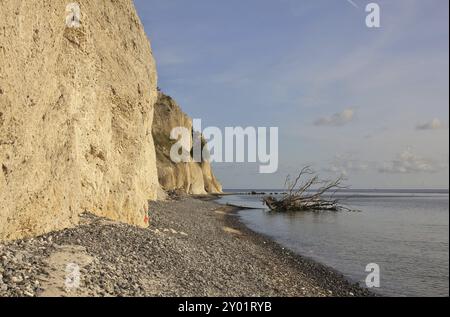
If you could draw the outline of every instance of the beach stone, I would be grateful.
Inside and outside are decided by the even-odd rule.
[[[12,276],[11,279],[12,282],[15,283],[19,283],[23,281],[24,279],[20,276]]]
[[[28,297],[34,297],[34,293],[33,292],[25,291],[24,290],[23,294]]]

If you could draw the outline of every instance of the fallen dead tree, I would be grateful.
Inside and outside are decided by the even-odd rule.
[[[321,180],[317,174],[309,167],[304,167],[297,177],[292,182],[289,176],[286,179],[285,185],[286,191],[280,199],[273,196],[267,196],[263,198],[263,201],[270,210],[279,212],[296,211],[352,211],[346,207],[341,205],[338,199],[335,198],[336,191],[347,188],[342,185],[343,178],[341,177],[331,181],[327,180]]]

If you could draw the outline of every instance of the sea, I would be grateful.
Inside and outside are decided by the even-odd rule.
[[[270,212],[262,203],[262,195],[251,195],[247,193],[253,191],[276,195],[280,195],[282,191],[272,190],[229,190],[227,195],[220,198],[219,203],[236,205],[254,209],[244,209],[237,214],[240,220],[252,230],[270,237],[281,245],[300,255],[310,258],[340,272],[350,281],[366,287],[381,295],[399,297],[412,296],[416,297],[449,296],[449,190],[347,190],[339,192],[336,197],[353,212],[298,212],[280,213]]]

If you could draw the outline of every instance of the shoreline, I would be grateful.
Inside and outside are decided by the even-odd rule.
[[[247,210],[260,209],[258,208],[249,208],[242,206],[232,205],[222,205],[230,207],[230,211],[226,220],[231,226],[239,228],[240,231],[244,232],[255,240],[255,243],[263,244],[270,248],[276,253],[278,253],[281,257],[285,257],[294,262],[299,266],[308,267],[312,276],[317,280],[317,284],[325,288],[332,290],[333,294],[338,294],[345,297],[358,296],[358,295],[368,297],[378,296],[380,295],[360,286],[357,282],[353,282],[344,276],[342,273],[335,269],[306,256],[294,252],[275,241],[272,237],[252,230],[241,221],[238,214]],[[215,201],[219,198],[213,200],[221,206],[222,204]],[[330,284],[331,283],[334,279],[334,283]],[[350,288],[346,290],[347,286]]]
[[[269,238],[250,230],[238,219],[239,208],[222,205],[216,202],[217,196],[201,197],[183,197],[178,200],[150,203],[150,227],[146,229],[138,228],[88,214],[82,215],[82,223],[76,227],[50,233],[39,237],[0,244],[0,296],[72,297],[81,296],[108,297],[255,297],[329,297],[376,296],[367,290],[352,284],[339,273],[330,268],[287,250]],[[79,272],[79,285],[66,285],[67,277],[74,272],[68,269],[68,264],[76,265]]]

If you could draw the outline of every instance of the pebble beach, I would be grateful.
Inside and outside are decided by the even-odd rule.
[[[320,264],[292,253],[267,238],[248,229],[239,221],[236,207],[219,205],[210,197],[197,198],[183,197],[172,201],[150,203],[150,228],[143,229],[97,217],[90,214],[83,214],[81,223],[76,227],[34,238],[0,244],[0,296],[15,297],[82,297],[86,296],[103,297],[219,297],[261,296],[274,297],[335,297],[372,296],[370,292],[349,282],[337,272]]]

